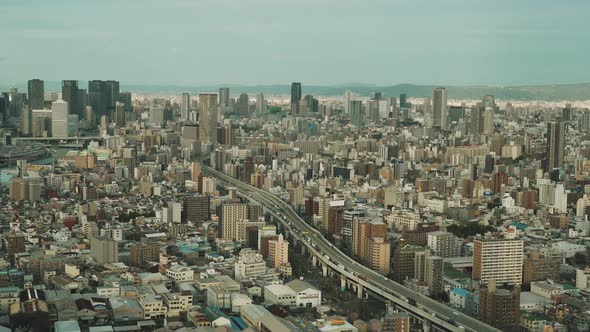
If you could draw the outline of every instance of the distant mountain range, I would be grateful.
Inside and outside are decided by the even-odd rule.
[[[528,101],[533,100],[558,101],[567,100],[590,100],[590,83],[580,83],[578,84],[538,85],[522,86],[445,86],[450,99],[480,99],[485,95],[490,94],[499,99]],[[303,95],[308,94],[327,97],[343,95],[345,91],[352,91],[361,96],[367,96],[376,91],[381,92],[386,96],[398,96],[402,93],[406,93],[409,98],[431,96],[435,85],[425,85],[403,84],[388,86],[382,86],[359,83],[351,83],[339,85],[306,85],[303,81],[302,88]],[[230,88],[230,94],[235,95],[243,92],[250,94],[263,93],[267,95],[282,95],[286,96],[290,94],[290,85],[239,85],[233,84],[205,86],[147,85],[128,85],[121,82],[121,90],[143,93],[173,94],[187,92],[192,94],[202,92],[216,92],[221,86]],[[46,91],[61,91],[61,82],[46,82]],[[26,91],[26,83],[16,85],[21,91]],[[10,87],[0,84],[1,91],[5,91]],[[80,81],[82,89],[88,85],[85,81]]]

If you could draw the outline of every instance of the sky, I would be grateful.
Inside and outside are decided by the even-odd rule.
[[[316,85],[335,85],[349,83],[388,85],[404,83],[450,85],[495,85],[499,86],[590,82],[590,26],[588,20],[590,1],[584,0],[292,0],[0,0],[1,43],[0,50],[0,84],[21,83],[33,77],[55,82],[64,79],[114,79],[126,84],[195,86],[225,84],[263,85],[284,84],[295,81]]]

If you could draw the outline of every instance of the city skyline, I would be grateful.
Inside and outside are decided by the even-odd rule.
[[[120,7],[113,1],[83,4],[66,0],[59,0],[48,6],[36,1],[6,1],[0,17],[6,24],[5,43],[13,46],[0,51],[0,66],[5,84],[19,83],[36,76],[48,81],[71,77],[85,80],[110,78],[135,84],[208,85],[227,82],[249,85],[286,83],[299,80],[311,85],[326,85],[358,82],[385,85],[401,83],[447,85],[509,85],[577,83],[590,81],[587,75],[590,64],[584,55],[590,48],[585,41],[584,15],[590,7],[586,1],[570,1],[567,5],[546,1],[525,1],[515,4],[504,1],[471,4],[463,0],[444,2],[376,1],[370,4],[355,1],[344,7],[334,1],[286,3],[258,0],[245,3],[225,1],[199,1],[141,2],[142,7]],[[53,50],[40,56],[42,48]]]

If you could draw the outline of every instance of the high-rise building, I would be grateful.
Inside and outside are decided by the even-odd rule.
[[[208,195],[198,195],[189,195],[184,198],[184,209],[185,220],[192,223],[202,223],[208,221],[210,217],[210,199]]]
[[[219,88],[219,106],[224,107],[229,107],[229,98],[230,100],[229,88],[227,88],[221,87],[223,88]]]
[[[399,98],[400,104],[400,108],[407,108],[409,106],[407,102],[407,94],[403,93],[401,93]]]
[[[95,121],[102,116],[108,116],[107,109],[107,96],[106,85],[105,81],[98,80],[88,81],[88,100],[89,104],[92,108],[93,116],[97,119],[86,119],[88,120]]]
[[[479,314],[480,320],[500,330],[508,332],[515,332],[520,331],[520,290],[517,286],[511,290],[503,288],[496,288],[496,281],[491,281],[488,286],[480,289]]]
[[[52,133],[52,137],[68,137],[69,121],[69,103],[63,100],[59,100],[52,103],[52,127],[51,129]]]
[[[119,128],[124,128],[126,125],[126,117],[125,106],[123,103],[117,102],[116,107],[116,127]]]
[[[352,254],[360,258],[361,261],[372,269],[383,274],[388,274],[390,271],[391,246],[388,240],[387,225],[379,220],[375,221],[367,218],[360,217],[353,219]]]
[[[266,266],[262,255],[253,250],[248,248],[249,249],[243,249],[241,250],[238,258],[235,262],[235,266],[234,270],[235,274],[235,279],[239,280],[242,278],[253,278],[258,277],[265,274]]]
[[[217,94],[199,94],[199,137],[202,144],[214,144],[217,140],[217,115],[218,117]]]
[[[565,122],[549,122],[547,125],[547,134],[546,157],[546,167],[545,171],[549,171],[563,166],[565,145]]]
[[[11,259],[15,254],[27,251],[26,250],[25,243],[25,237],[23,233],[19,232],[12,231],[4,235],[4,250]]]
[[[112,118],[113,114],[116,110],[116,103],[119,99],[120,89],[119,82],[117,81],[110,80],[105,82],[106,96],[106,111],[108,116]]]
[[[523,284],[530,284],[531,282],[549,280],[559,280],[560,276],[560,259],[552,257],[541,257],[539,252],[536,251],[531,253],[529,257],[525,258],[523,272]]]
[[[300,102],[302,95],[301,83],[299,82],[293,82],[291,85],[291,100],[290,98],[291,106],[291,113],[296,115],[300,114]]]
[[[164,207],[162,212],[163,216],[163,220],[164,224],[171,223],[181,223],[182,219],[182,204],[179,202],[169,201],[167,207]]]
[[[263,94],[261,93],[260,93],[256,95],[256,112],[260,114],[265,114],[267,111],[267,104]]]
[[[488,283],[490,280],[494,280],[498,283],[507,284],[521,284],[522,280],[523,266],[523,240],[511,239],[482,238],[474,240],[473,253],[473,265],[472,278],[479,281],[484,284]]]
[[[453,234],[449,232],[435,231],[437,232],[431,232],[427,234],[427,241],[428,247],[432,250],[435,255],[445,258],[452,257],[456,257],[460,255],[461,247],[461,241],[458,237]]]
[[[482,130],[485,135],[490,135],[494,133],[494,109],[491,107],[487,107],[484,109],[483,116],[483,126]]]
[[[435,88],[433,94],[433,122],[434,126],[439,127],[443,130],[448,130],[448,112],[447,97],[447,93],[445,88]]]
[[[249,112],[249,98],[248,94],[244,93],[242,93],[239,95],[238,104],[238,113],[242,115],[247,115]]]
[[[360,128],[364,126],[364,119],[363,112],[362,101],[350,101],[349,106],[349,116],[353,125]]]
[[[279,234],[277,240],[270,240],[268,243],[269,248],[268,251],[268,259],[270,267],[272,267],[276,270],[278,270],[280,266],[283,266],[289,263],[289,259],[288,252],[289,242],[284,240],[283,235]]]
[[[351,91],[346,91],[344,95],[344,112],[346,115],[350,114],[349,111],[350,106],[350,102],[355,100],[357,99],[357,95],[353,92]]]
[[[184,121],[188,120],[188,115],[190,108],[190,97],[189,93],[182,93],[181,107],[180,112],[181,116],[181,120]]]
[[[82,109],[79,104],[78,91],[78,80],[62,80],[62,100],[69,103],[69,114],[76,114],[82,117]]]
[[[91,237],[90,242],[91,255],[99,264],[113,263],[118,262],[118,242],[109,238],[103,237]]]
[[[218,206],[217,215],[218,215],[220,224],[219,229],[219,238],[233,240],[236,238],[238,223],[248,219],[248,205],[240,203],[226,203]]]
[[[40,109],[44,109],[44,81],[39,79],[33,79],[28,81],[28,104],[30,110]]]
[[[142,266],[145,262],[159,261],[160,253],[160,244],[156,242],[147,242],[143,243],[135,243],[130,246],[130,252],[129,261],[130,265],[134,267],[138,267]]]

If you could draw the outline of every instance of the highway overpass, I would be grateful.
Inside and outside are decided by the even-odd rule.
[[[472,331],[485,332],[498,330],[482,322],[410,289],[358,263],[343,253],[323,237],[318,230],[308,224],[296,214],[290,205],[270,193],[249,185],[203,164],[202,171],[207,175],[215,177],[225,184],[236,188],[245,196],[262,204],[270,214],[279,220],[286,235],[296,244],[302,244],[302,250],[310,254],[314,265],[321,265],[323,274],[336,273],[340,275],[341,286],[346,289],[349,285],[357,291],[357,296],[362,297],[367,291],[378,295],[393,303],[395,307],[408,313],[423,323],[423,331]]]

